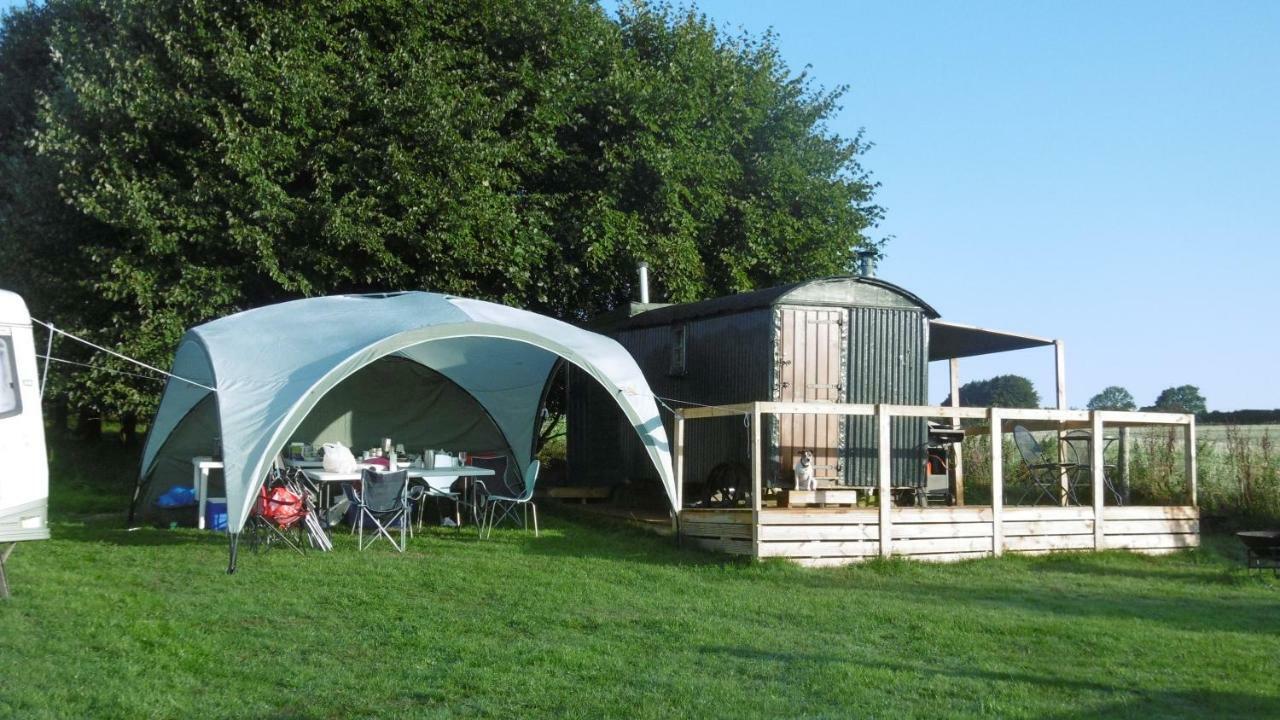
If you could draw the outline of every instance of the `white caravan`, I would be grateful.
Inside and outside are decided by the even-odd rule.
[[[45,539],[49,537],[47,518],[48,470],[39,385],[31,320],[24,302],[17,294],[0,289],[0,597],[7,595],[3,564],[17,541]]]

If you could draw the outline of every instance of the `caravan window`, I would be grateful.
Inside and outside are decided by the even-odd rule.
[[[21,413],[21,405],[12,338],[8,336],[0,336],[0,418]]]

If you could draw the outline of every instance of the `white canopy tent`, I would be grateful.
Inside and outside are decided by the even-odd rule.
[[[190,484],[192,456],[209,454],[217,443],[222,448],[230,533],[240,532],[274,457],[292,440],[341,440],[360,448],[370,438],[387,436],[412,442],[414,447],[453,447],[470,450],[502,448],[523,474],[533,457],[540,412],[554,371],[562,360],[576,365],[608,389],[641,438],[670,498],[676,497],[668,443],[653,396],[633,357],[614,340],[538,314],[487,302],[423,292],[307,298],[242,312],[190,329],[179,343],[172,371],[144,449],[134,511],[146,514],[154,498],[176,484]]]

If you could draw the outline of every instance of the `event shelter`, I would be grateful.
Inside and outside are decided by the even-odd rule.
[[[192,458],[220,449],[224,468],[229,531],[234,544],[274,458],[292,441],[339,441],[358,449],[387,436],[409,447],[503,452],[521,474],[532,463],[542,410],[553,375],[563,361],[572,364],[606,389],[637,432],[670,499],[674,502],[675,488],[667,438],[652,393],[631,355],[614,340],[536,313],[482,301],[423,291],[301,299],[241,312],[189,329],[176,350],[172,371],[144,449],[134,507],[135,513],[147,514],[156,498],[175,485],[190,484]]]

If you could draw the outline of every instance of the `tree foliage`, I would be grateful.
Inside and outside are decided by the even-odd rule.
[[[500,0],[412,3],[383,0],[213,3],[52,0],[7,14],[0,36],[0,285],[25,294],[36,313],[126,353],[164,367],[185,328],[228,312],[301,296],[395,289],[425,289],[486,298],[578,321],[632,298],[635,264],[651,264],[660,298],[682,301],[848,270],[881,214],[859,160],[866,147],[861,137],[839,138],[824,127],[844,90],[825,91],[782,63],[772,37],[728,36],[699,14],[640,4],[623,8],[616,19],[586,0]],[[95,371],[71,388],[116,407],[145,408],[154,400],[155,385]]]
[[[1138,407],[1131,393],[1125,388],[1118,386],[1109,386],[1091,398],[1086,407],[1091,410],[1132,411]]]
[[[1185,413],[1204,413],[1206,409],[1206,399],[1201,395],[1198,386],[1188,385],[1167,388],[1161,392],[1151,407],[1146,409],[1162,412]]]
[[[1040,398],[1031,381],[1024,377],[1012,374],[1006,374],[987,379],[966,383],[959,389],[960,405],[969,407],[1040,408]],[[949,395],[943,405],[949,405],[951,400]]]

